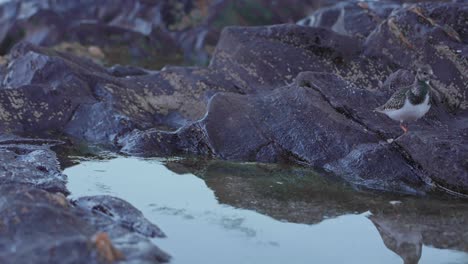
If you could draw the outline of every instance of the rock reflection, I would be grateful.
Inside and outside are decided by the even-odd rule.
[[[177,173],[191,173],[205,180],[206,184],[214,191],[219,202],[239,208],[254,210],[280,220],[297,223],[312,224],[319,223],[325,219],[347,214],[359,214],[367,211],[371,213],[368,217],[377,229],[386,247],[400,256],[406,264],[418,263],[421,258],[423,245],[443,249],[447,249],[468,252],[468,202],[461,200],[456,200],[438,196],[434,194],[433,197],[414,197],[388,194],[365,192],[356,192],[353,187],[331,176],[324,177],[310,169],[269,164],[247,163],[240,164],[221,161],[204,161],[187,159],[167,162],[165,165],[171,170]]]
[[[402,204],[394,207],[385,207],[373,210],[373,215],[369,217],[377,228],[386,246],[403,258],[404,263],[417,263],[421,257],[421,249],[423,245],[427,245],[437,248],[454,250],[468,252],[468,205],[462,201],[426,199],[416,199],[406,198]]]

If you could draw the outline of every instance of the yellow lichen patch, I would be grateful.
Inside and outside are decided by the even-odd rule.
[[[405,36],[396,23],[394,17],[392,17],[388,19],[387,24],[391,32],[403,43],[409,48],[414,50],[415,48]]]
[[[420,7],[414,5],[407,9],[411,12],[416,14],[431,24],[432,26],[441,28],[447,35],[459,42],[462,42],[459,34],[453,28],[448,25],[441,25],[439,24],[431,18],[425,15],[423,11]]]
[[[432,87],[434,87],[438,92],[442,93],[444,101],[449,108],[453,110],[460,109],[467,109],[467,104],[466,99],[460,92],[455,85],[451,83],[451,84],[446,85],[443,83],[437,80],[432,80],[431,83]]]
[[[54,193],[56,194],[47,193],[47,195],[48,199],[59,205],[63,207],[68,207],[69,205],[69,204],[65,196],[61,193]]]
[[[369,7],[368,3],[364,2],[358,2],[357,5],[363,9],[364,9],[368,10],[369,8]]]
[[[453,28],[448,25],[441,25],[440,28],[449,36],[453,39],[461,43],[462,42],[459,34]]]
[[[9,62],[8,61],[5,57],[1,56],[0,57],[0,65],[5,65]]]
[[[249,65],[244,65],[243,67],[249,75],[250,75],[258,79],[258,80],[261,84],[265,84],[265,83],[264,79],[260,76],[258,74],[256,70],[256,66],[252,63],[248,66]],[[274,69],[276,69],[276,67],[271,67]]]
[[[96,58],[103,59],[105,58],[105,54],[104,53],[99,47],[95,46],[89,46],[88,49],[89,54],[94,57]]]
[[[31,201],[35,199],[34,196],[29,193],[30,192],[26,192],[23,194],[31,200]]]
[[[0,120],[5,121],[11,121],[11,114],[4,108],[3,107],[1,103],[0,104]]]
[[[24,95],[16,90],[12,90],[7,94],[9,94],[8,98],[10,101],[12,107],[16,109],[20,109],[24,107],[25,103],[24,99]]]
[[[39,119],[43,114],[43,113],[36,111],[34,111],[33,114],[36,119]]]
[[[40,103],[40,108],[46,110],[50,107],[49,106],[47,103],[43,102]]]
[[[432,83],[438,88],[438,92],[442,93],[445,99],[448,106],[452,109],[468,109],[468,104],[466,96],[466,93],[462,94],[463,87],[458,87],[453,83],[445,85],[437,80],[433,80]],[[448,59],[456,68],[459,72],[458,76],[460,77],[463,83],[468,83],[468,65],[466,61],[460,58],[458,54],[450,49],[448,46],[442,45],[436,45],[433,47],[437,50],[437,54],[442,58]]]
[[[451,50],[448,46],[444,45],[435,45],[434,47],[437,51],[442,57],[446,58],[452,62],[460,73],[461,78],[468,78],[468,62],[459,58],[457,53]]]
[[[358,2],[357,4],[358,6],[366,11],[366,13],[374,19],[374,21],[379,22],[382,20],[378,15],[369,8],[369,4],[365,2]]]
[[[73,42],[63,42],[51,48],[58,51],[63,52],[64,52],[76,55],[79,57],[84,57],[89,59],[95,62],[95,63],[102,64],[104,59],[106,57],[104,53],[99,47],[95,46],[91,46],[87,47],[80,44],[81,43]]]
[[[184,83],[181,76],[173,72],[164,72],[162,75],[162,76],[165,80],[169,82],[169,84],[175,88],[175,89],[179,89],[188,85]]]
[[[105,261],[109,263],[115,262],[124,259],[124,255],[112,245],[112,243],[107,233],[103,232],[99,232],[92,239],[94,243],[100,258]]]
[[[433,26],[436,26],[437,24],[434,20],[429,17],[425,15],[423,11],[419,6],[413,5],[407,10],[417,15],[422,18],[428,22]]]
[[[19,109],[23,108],[24,104],[24,100],[22,98],[10,97],[11,107],[16,108],[14,109]]]
[[[114,93],[114,89],[118,89],[119,87],[113,84],[109,83],[108,83],[104,85],[104,88],[111,93]]]

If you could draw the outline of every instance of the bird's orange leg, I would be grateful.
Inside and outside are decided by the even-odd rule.
[[[405,126],[404,125],[402,121],[400,124],[400,128],[405,132],[403,133],[407,133],[408,132],[408,128]]]

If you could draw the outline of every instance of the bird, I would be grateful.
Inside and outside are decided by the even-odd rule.
[[[431,78],[434,74],[430,66],[426,65],[417,66],[416,77],[412,85],[401,88],[394,93],[386,103],[376,108],[375,111],[386,115],[390,118],[400,122],[400,126],[404,133],[408,133],[408,127],[403,124],[407,121],[415,121],[424,116],[429,110],[431,106],[430,101],[430,85],[429,83]]]

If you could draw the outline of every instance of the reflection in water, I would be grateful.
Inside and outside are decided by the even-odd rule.
[[[120,197],[130,202],[138,208],[152,221],[163,229],[169,238],[155,240],[156,244],[174,256],[173,263],[388,263],[422,263],[468,263],[468,212],[467,202],[389,196],[355,192],[347,185],[331,177],[321,177],[309,169],[261,164],[239,164],[216,161],[184,160],[162,161],[131,158],[118,158],[104,161],[85,161],[64,171],[69,177],[69,188],[74,197],[106,193]]]

